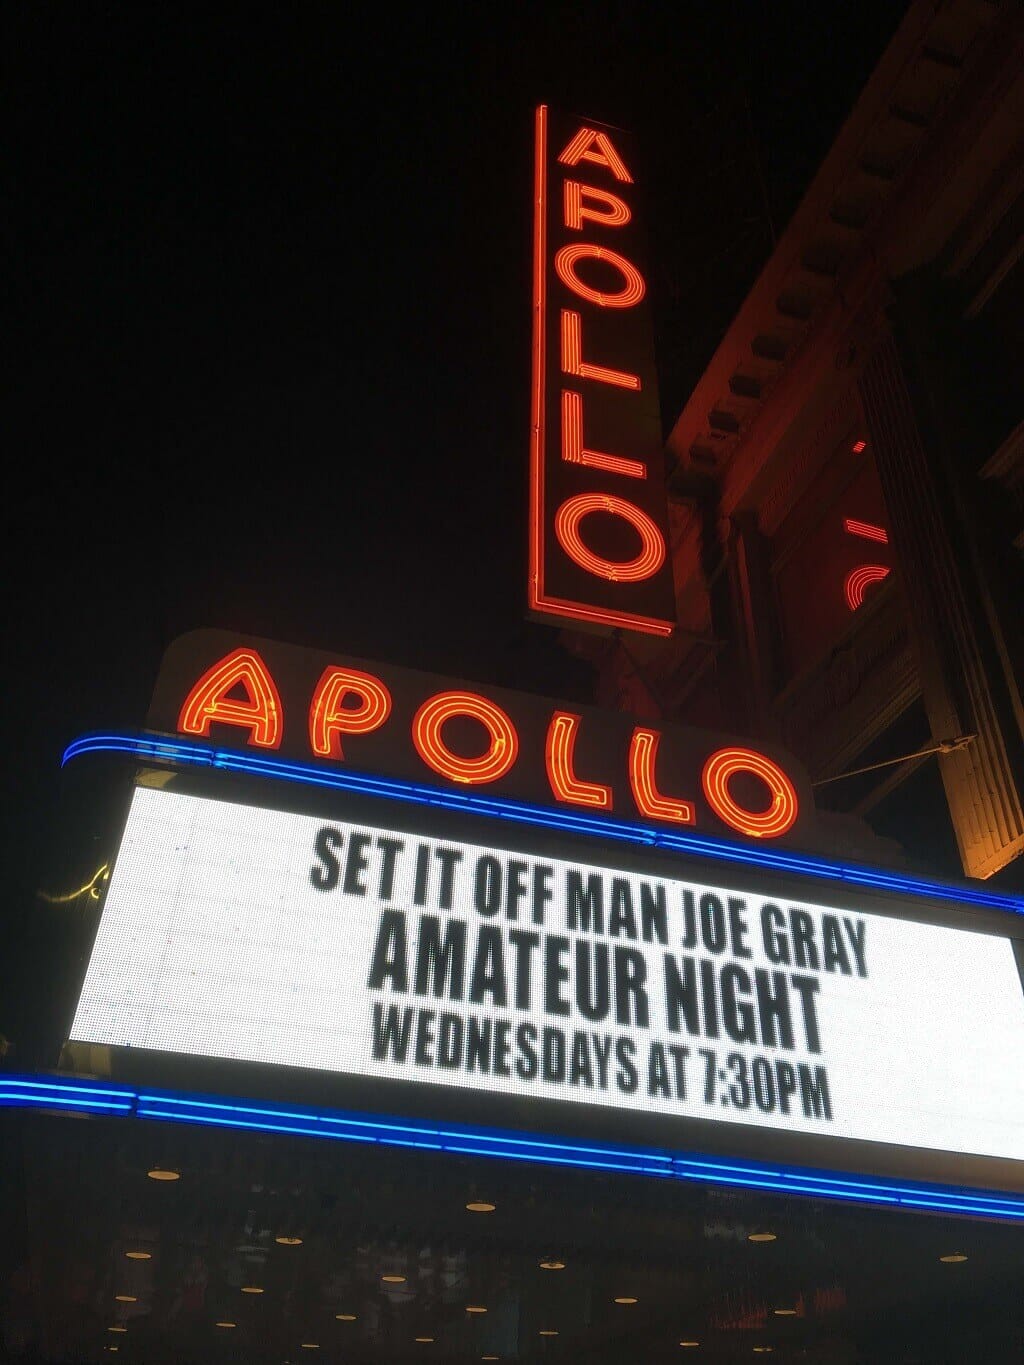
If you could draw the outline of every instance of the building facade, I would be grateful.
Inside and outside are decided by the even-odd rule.
[[[693,723],[745,728],[752,737],[783,743],[808,764],[822,807],[863,820],[908,847],[912,859],[986,879],[1009,868],[1024,850],[1024,718],[1019,608],[1024,540],[1024,427],[1021,423],[1024,208],[1024,25],[1017,6],[913,4],[669,434],[668,455],[678,629],[670,640],[574,637],[573,646],[599,664],[601,702]],[[853,821],[837,821],[837,838],[853,853],[863,846]]]

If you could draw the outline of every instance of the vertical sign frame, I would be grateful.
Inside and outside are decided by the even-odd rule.
[[[642,237],[634,215],[633,143],[626,133],[541,107],[536,108],[533,249],[533,356],[532,360],[528,604],[531,617],[607,632],[619,629],[668,637],[676,624],[662,457],[663,448]]]

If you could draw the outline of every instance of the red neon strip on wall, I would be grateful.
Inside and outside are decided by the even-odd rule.
[[[546,189],[547,107],[542,105],[537,108],[535,118],[535,153],[533,263],[533,324],[530,461],[530,505],[528,602],[531,609],[544,607],[544,440],[545,406],[544,400],[546,303],[545,294],[546,250]]]
[[[232,725],[249,730],[248,743],[256,747],[275,749],[280,746],[283,729],[283,710],[280,696],[273,678],[257,651],[241,646],[211,666],[195,683],[184,700],[178,719],[178,729],[183,733],[208,737],[212,723]],[[245,700],[229,698],[228,693],[240,686],[247,693]]]
[[[633,180],[616,150],[607,135],[602,132],[582,126],[559,155],[558,160],[561,164],[573,167],[583,160],[607,167],[620,182],[632,184]],[[594,150],[595,143],[598,150]]]
[[[847,517],[844,521],[844,529],[848,534],[885,544],[889,544],[889,537],[885,529],[879,526]]]
[[[561,414],[562,458],[566,461],[632,478],[646,479],[646,468],[642,462],[626,457],[585,449],[583,443],[583,400],[581,394],[563,389],[561,397]]]
[[[610,786],[581,779],[575,774],[574,761],[575,744],[581,717],[572,713],[555,711],[548,729],[545,748],[545,761],[551,791],[559,801],[581,806],[608,810],[612,809],[612,792]]]
[[[844,584],[844,595],[851,611],[856,611],[863,603],[866,589],[873,584],[882,581],[889,576],[891,571],[887,566],[877,565],[863,565],[853,570],[847,577]]]
[[[752,750],[737,747],[721,749],[709,757],[702,772],[702,783],[707,800],[717,815],[732,828],[752,838],[776,838],[787,832],[797,820],[799,805],[796,791],[787,775],[773,762],[764,755]],[[751,812],[734,800],[729,790],[729,781],[742,772],[753,773],[767,785],[771,794],[771,803],[765,812]]]
[[[658,790],[655,775],[658,749],[661,737],[660,732],[642,727],[636,727],[631,741],[628,759],[631,787],[638,810],[645,816],[678,824],[695,825],[695,809],[692,803],[681,799],[663,796]]]
[[[561,309],[561,364],[563,372],[572,376],[596,381],[639,392],[641,388],[641,378],[634,374],[592,364],[582,361],[582,328],[581,315],[573,310]]]

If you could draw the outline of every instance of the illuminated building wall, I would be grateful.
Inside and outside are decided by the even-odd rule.
[[[671,429],[668,441],[670,528],[678,627],[671,638],[572,642],[599,666],[601,701],[646,715],[730,728],[787,745],[806,763],[826,805],[870,822],[905,784],[931,779],[947,843],[970,876],[1019,875],[1024,844],[1024,656],[1019,619],[1024,537],[1024,314],[1019,117],[1024,90],[1021,14],[993,7],[957,10],[914,4],[891,42],[781,238]],[[879,768],[859,778],[828,779],[943,743],[948,751]]]

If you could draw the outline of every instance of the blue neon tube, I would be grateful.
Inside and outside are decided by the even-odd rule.
[[[413,804],[440,808],[681,853],[722,862],[788,872],[799,876],[896,893],[904,896],[1024,915],[1024,898],[877,869],[829,861],[825,859],[658,828],[649,825],[442,788],[345,769],[332,769],[259,754],[142,733],[100,733],[81,736],[69,745],[62,756],[62,767],[84,754],[121,753],[156,763],[240,773]]]

